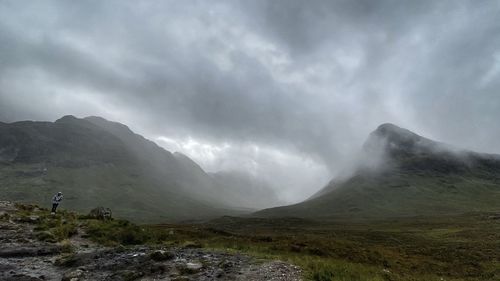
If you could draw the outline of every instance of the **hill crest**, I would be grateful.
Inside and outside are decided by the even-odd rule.
[[[351,174],[344,178],[334,179],[314,196],[304,202],[293,205],[263,210],[254,215],[277,217],[283,216],[310,217],[339,217],[366,218],[445,214],[475,211],[488,211],[497,210],[500,205],[500,156],[456,149],[449,145],[431,140],[392,124],[383,124],[370,134],[362,147],[360,161]]]

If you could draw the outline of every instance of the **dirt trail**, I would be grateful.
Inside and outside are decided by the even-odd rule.
[[[12,203],[0,201],[0,280],[62,280],[66,281],[99,280],[175,280],[179,281],[198,280],[240,280],[257,281],[271,280],[296,281],[301,280],[301,271],[298,267],[279,261],[259,261],[244,255],[188,248],[164,248],[152,246],[122,247],[111,248],[99,246],[84,238],[80,229],[79,234],[69,239],[74,250],[70,253],[65,253],[65,246],[58,243],[41,242],[36,237],[34,229],[37,220],[36,209],[31,217],[21,219],[16,216],[17,209]]]

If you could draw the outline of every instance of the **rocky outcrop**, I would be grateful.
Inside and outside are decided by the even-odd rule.
[[[112,218],[112,212],[110,208],[98,207],[93,209],[92,209],[89,214],[89,217],[102,220],[107,220]]]

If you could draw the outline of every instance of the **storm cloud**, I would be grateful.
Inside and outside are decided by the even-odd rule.
[[[370,132],[382,123],[391,122],[431,138],[469,149],[500,154],[500,91],[500,1],[294,1],[8,1],[0,0],[0,121],[7,122],[29,119],[38,120],[54,120],[66,114],[80,116],[97,115],[123,123],[168,149],[185,153],[209,171],[237,169],[245,170],[272,182],[284,200],[296,202],[312,194],[349,163]]]

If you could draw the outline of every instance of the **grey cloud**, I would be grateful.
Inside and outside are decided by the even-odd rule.
[[[54,119],[63,114],[99,115],[129,124],[135,130],[148,136],[165,136],[179,140],[193,138],[213,145],[226,142],[244,150],[245,145],[256,145],[297,156],[293,161],[304,157],[336,174],[360,147],[369,132],[381,123],[390,122],[455,145],[500,154],[499,131],[495,121],[500,117],[500,44],[499,3],[491,1],[372,1],[360,1],[97,1],[40,1],[36,2],[0,1],[0,118],[4,121],[24,119]],[[233,150],[234,157],[255,157],[250,154]],[[220,156],[237,166],[228,153]],[[253,159],[265,167],[270,167],[268,161]],[[283,185],[291,179],[281,179]],[[259,169],[266,178],[265,169]]]
[[[301,55],[322,48],[326,42],[331,47],[330,41],[334,42],[333,46],[356,43],[355,41],[364,41],[374,35],[382,34],[397,37],[413,27],[424,16],[438,6],[436,1],[372,1],[368,0],[356,1],[323,1],[319,0],[307,1],[291,0],[293,1],[243,1],[243,5],[256,13],[249,20],[259,22],[261,31],[270,33],[272,37],[277,38],[296,54]]]

